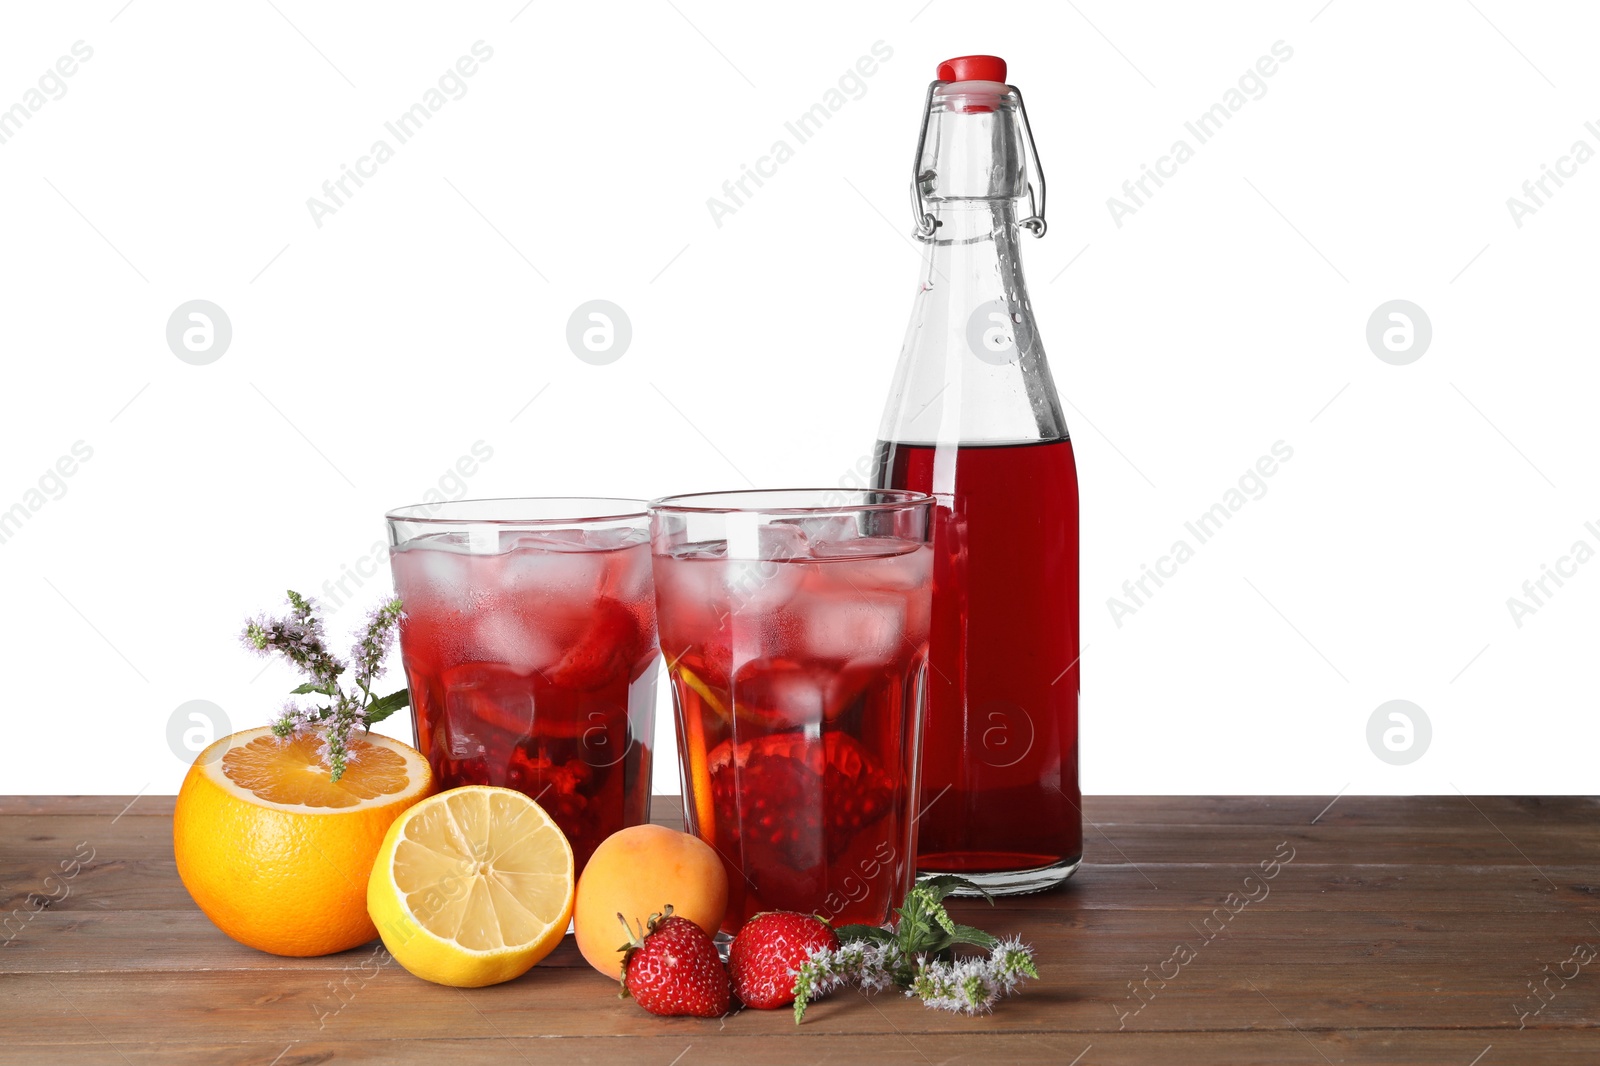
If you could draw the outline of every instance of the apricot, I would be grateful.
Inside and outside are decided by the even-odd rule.
[[[714,937],[727,908],[728,886],[724,867],[714,850],[696,836],[655,825],[639,825],[616,832],[600,843],[586,864],[577,884],[573,920],[577,945],[584,958],[599,972],[616,981],[621,977],[622,950],[628,939],[617,916],[620,912],[634,929],[670,904],[675,915],[689,919]]]

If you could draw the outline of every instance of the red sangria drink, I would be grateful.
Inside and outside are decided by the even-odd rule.
[[[919,826],[920,871],[959,874],[1003,892],[1014,886],[1045,887],[1076,863],[1083,850],[1077,757],[1078,617],[1077,483],[1071,442],[1063,439],[1043,442],[953,446],[880,443],[879,464],[885,482],[935,493],[933,619],[930,648],[929,704],[922,779],[928,813]],[[1018,502],[1027,501],[1026,521]]]
[[[452,502],[403,508],[388,514],[394,582],[403,604],[400,638],[419,750],[427,756],[442,789],[471,784],[511,787],[533,798],[552,816],[569,839],[579,871],[601,841],[615,831],[648,821],[657,652],[654,599],[647,519],[642,501],[599,499],[514,499]]]
[[[930,621],[930,496],[900,491],[782,490],[671,497],[652,504],[652,544],[663,655],[671,676],[677,720],[687,827],[717,849],[728,871],[730,907],[722,929],[730,935],[757,912],[783,909],[819,914],[833,923],[884,923],[914,880],[919,763]]]

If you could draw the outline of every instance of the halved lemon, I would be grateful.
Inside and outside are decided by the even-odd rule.
[[[463,785],[416,804],[390,826],[370,875],[367,892],[368,910],[392,956],[411,973],[432,982],[459,987],[480,987],[517,978],[550,953],[564,937],[573,910],[575,867],[571,845],[552,818],[535,802],[514,789]]]
[[[320,734],[308,733],[280,739],[263,727],[220,738],[198,756],[187,775],[174,806],[174,853],[179,876],[199,907],[223,932],[246,945],[279,955],[310,956],[342,951],[371,940],[378,934],[365,907],[365,883],[388,828],[403,811],[434,789],[428,761],[408,745],[379,734],[365,734],[349,741],[347,769],[338,783],[331,783]]]

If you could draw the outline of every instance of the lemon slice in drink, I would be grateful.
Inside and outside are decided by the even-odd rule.
[[[696,822],[694,829],[704,839],[715,841],[716,837],[714,809],[711,802],[711,788],[706,763],[705,727],[698,709],[686,708],[685,724],[690,740],[687,749],[690,780],[690,797],[694,807]],[[677,671],[684,684],[696,692],[715,713],[726,721],[728,712],[712,689],[689,669],[679,664]]]
[[[575,875],[573,854],[567,839],[547,813],[526,795],[504,788],[464,785],[416,804],[390,826],[368,881],[367,908],[390,954],[412,974],[436,983],[460,987],[480,987],[517,978],[550,953],[564,936],[572,913]]]

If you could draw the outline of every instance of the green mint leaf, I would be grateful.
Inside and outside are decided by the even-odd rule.
[[[336,694],[332,684],[319,684],[315,682],[305,682],[290,691],[292,695],[299,695],[315,693],[331,696]]]
[[[904,921],[922,923],[926,921],[927,908],[935,898],[920,885],[914,885],[908,892],[901,907],[897,909]]]
[[[887,930],[877,926],[858,924],[850,924],[835,928],[835,932],[842,944],[857,941],[889,942],[894,939],[894,934]]]
[[[899,910],[901,920],[894,939],[906,956],[935,959],[953,958],[953,949],[960,944],[991,950],[999,943],[998,939],[980,929],[954,922],[940,900],[952,889],[971,883],[957,877],[939,877],[916,885],[908,892],[904,904]]]
[[[926,889],[933,903],[940,902],[957,890],[967,891],[980,895],[992,905],[994,901],[992,896],[983,887],[968,879],[955,875],[940,875],[919,881],[916,887],[920,889]]]
[[[991,950],[999,944],[999,939],[991,934],[971,926],[956,924],[949,932],[947,939],[953,944],[965,944]]]
[[[401,709],[409,706],[410,702],[408,689],[403,688],[386,696],[377,699],[370,703],[366,709],[365,717],[368,725],[381,721]]]

